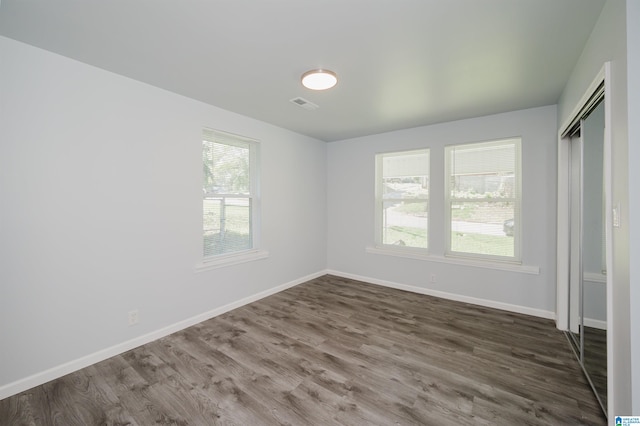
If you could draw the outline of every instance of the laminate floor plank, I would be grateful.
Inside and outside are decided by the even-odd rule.
[[[603,425],[607,422],[564,336],[549,320],[436,298],[327,275],[254,302],[61,378],[0,401],[0,425],[128,425],[132,426],[161,425],[490,425]]]
[[[101,397],[92,401],[91,396],[86,394],[87,389],[83,384],[79,384],[75,381],[79,373],[74,373],[44,385],[46,389],[48,407],[51,417],[51,423],[55,425],[76,424],[103,424],[106,419],[103,408],[106,407],[111,408],[111,404],[100,406]]]
[[[0,400],[0,419],[5,423],[17,426],[31,426],[38,425],[38,415],[33,412],[32,401],[35,397],[37,390],[30,392],[23,392],[23,393],[13,397]],[[43,420],[40,424],[46,424]],[[38,403],[34,405],[38,408]]]

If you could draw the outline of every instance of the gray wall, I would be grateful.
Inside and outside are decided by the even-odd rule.
[[[557,137],[556,106],[544,107],[387,133],[330,143],[328,147],[328,266],[331,271],[399,285],[412,287],[417,290],[458,298],[497,302],[507,307],[526,312],[552,316],[555,309],[555,215],[556,201]],[[509,138],[515,136],[522,136],[523,240],[522,264],[541,268],[538,275],[441,263],[445,243],[443,193],[444,175],[444,145]],[[438,258],[433,261],[403,258],[366,252],[365,248],[374,244],[374,158],[376,153],[411,149],[430,148],[431,164],[430,193],[430,253]],[[431,274],[436,274],[436,283],[431,282]]]
[[[326,143],[232,113],[5,38],[0,38],[0,286],[0,399],[18,381],[79,360],[150,333],[326,269]],[[201,129],[205,126],[259,139],[262,157],[263,248],[271,253],[268,259],[210,271],[195,273],[202,251]],[[140,324],[128,327],[127,311],[139,309]]]

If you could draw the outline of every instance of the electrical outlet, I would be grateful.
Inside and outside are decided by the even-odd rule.
[[[434,274],[432,273],[430,277],[430,282],[432,283],[436,283],[437,279],[436,274]]]
[[[133,310],[128,312],[128,322],[129,326],[132,326],[138,323],[139,321],[139,314],[138,310]]]

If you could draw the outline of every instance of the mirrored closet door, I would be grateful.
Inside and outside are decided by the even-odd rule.
[[[570,217],[569,316],[569,337],[578,358],[605,412],[607,404],[606,290],[604,168],[604,103],[601,98],[580,121],[570,136]]]

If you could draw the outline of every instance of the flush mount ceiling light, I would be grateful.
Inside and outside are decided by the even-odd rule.
[[[318,69],[305,72],[301,78],[302,84],[307,88],[313,90],[325,90],[331,88],[337,84],[337,75],[333,72],[329,70]]]

